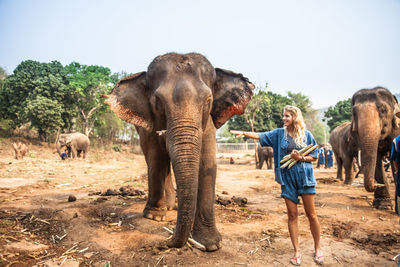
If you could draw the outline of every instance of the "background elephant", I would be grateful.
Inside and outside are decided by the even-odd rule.
[[[255,167],[258,169],[262,169],[264,162],[265,161],[267,165],[267,169],[272,169],[273,152],[273,148],[271,147],[265,146],[267,147],[263,147],[259,145],[257,146],[258,162]]]
[[[81,133],[77,132],[76,133],[62,134],[59,135],[56,142],[56,146],[58,154],[61,155],[62,152],[64,152],[63,149],[67,150],[68,157],[71,157],[71,153],[73,158],[80,157],[81,153],[83,154],[83,159],[85,159],[89,148],[90,142],[89,138],[85,135]]]
[[[193,238],[204,245],[209,252],[221,248],[221,236],[216,227],[214,215],[216,167],[216,129],[223,125],[233,114],[242,114],[251,98],[254,85],[241,75],[230,71],[214,68],[204,56],[195,53],[185,54],[169,53],[155,58],[149,66],[147,72],[141,72],[127,77],[119,81],[105,101],[120,118],[135,125],[140,137],[140,142],[148,168],[149,198],[142,214],[147,218],[157,220],[165,220],[166,209],[174,206],[175,196],[171,181],[170,168],[171,162],[176,181],[178,200],[178,212],[175,233],[168,245],[181,248],[186,243],[191,232]]]
[[[370,192],[374,192],[374,198],[373,205],[377,208],[385,208],[392,207],[389,191],[389,186],[383,169],[382,160],[384,156],[390,151],[392,142],[395,137],[400,134],[399,123],[400,108],[395,97],[386,89],[381,87],[377,87],[372,89],[362,89],[356,92],[352,98],[352,115],[353,115],[351,127],[352,135],[357,145],[361,151],[361,163],[365,189]],[[375,187],[374,180],[381,185]]]
[[[345,122],[338,126],[331,132],[329,142],[331,145],[336,159],[337,165],[337,179],[343,180],[342,176],[343,172],[343,166],[345,171],[345,184],[352,184],[354,180],[354,168],[353,170],[354,159],[357,158],[357,154],[358,150],[355,142],[351,134],[351,122]]]

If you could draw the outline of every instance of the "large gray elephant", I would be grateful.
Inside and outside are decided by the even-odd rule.
[[[399,122],[400,110],[396,99],[387,88],[378,87],[371,89],[362,89],[356,92],[352,98],[352,122],[351,127],[352,135],[357,145],[361,151],[361,160],[362,172],[364,176],[364,186],[367,191],[374,192],[374,198],[373,205],[377,208],[387,208],[392,207],[389,191],[389,185],[383,169],[382,160],[385,155],[390,151],[393,139],[400,134]],[[374,179],[380,185],[375,187]]]
[[[268,146],[264,147],[263,147],[260,145],[258,145],[257,148],[258,161],[256,165],[257,170],[258,169],[262,169],[264,163],[265,161],[267,165],[267,169],[272,169],[273,155],[273,148]]]
[[[185,54],[169,53],[155,58],[149,66],[147,72],[141,72],[127,77],[120,80],[105,101],[120,118],[135,125],[140,137],[140,142],[148,168],[148,181],[149,197],[143,212],[144,217],[156,220],[165,220],[166,210],[174,206],[175,196],[171,181],[170,168],[171,162],[176,181],[178,200],[178,214],[174,235],[168,244],[173,247],[182,247],[186,243],[191,232],[194,239],[204,245],[207,251],[215,251],[221,247],[221,236],[216,227],[214,212],[216,172],[216,129],[223,125],[233,114],[242,114],[251,98],[254,85],[240,74],[213,67],[205,57],[196,53]]]
[[[345,171],[345,184],[352,184],[354,180],[354,169],[353,167],[354,161],[357,157],[358,150],[355,142],[351,133],[351,122],[345,122],[333,129],[330,135],[329,143],[331,144],[336,159],[337,165],[337,178],[343,181],[343,166]]]
[[[71,157],[71,153],[73,158],[80,157],[81,153],[84,155],[82,155],[83,159],[85,159],[90,145],[90,141],[88,137],[82,133],[76,132],[77,133],[60,134],[57,140],[56,141],[56,146],[58,154],[61,155],[63,149],[66,149],[69,157]]]

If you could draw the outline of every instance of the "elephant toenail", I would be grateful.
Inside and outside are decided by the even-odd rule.
[[[149,219],[153,219],[153,215],[150,213],[148,213],[148,215],[147,213],[145,217]]]
[[[207,246],[207,251],[214,251],[218,250],[218,247],[216,245],[212,245],[208,247]]]
[[[164,221],[166,220],[166,216],[162,216],[161,220]]]
[[[155,215],[154,220],[159,221],[161,221],[161,216],[156,216]]]

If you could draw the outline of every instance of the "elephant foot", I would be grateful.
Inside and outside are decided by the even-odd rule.
[[[349,185],[350,185],[355,181],[353,179],[349,180],[351,179],[345,179],[344,184]],[[341,180],[343,180],[342,178]]]
[[[153,220],[158,221],[165,221],[166,219],[166,208],[145,208],[143,212],[143,217]]]
[[[193,232],[193,239],[206,247],[206,251],[210,252],[215,251],[221,248],[222,246],[222,237],[218,230],[215,228],[211,230],[205,229],[198,230],[195,232]]]
[[[393,205],[391,199],[389,195],[387,195],[387,189],[384,187],[377,187],[374,193],[373,207],[377,209],[381,209],[386,210],[393,209]]]
[[[373,201],[373,207],[377,209],[386,210],[392,210],[393,208],[392,202],[391,202],[390,198],[375,198]]]

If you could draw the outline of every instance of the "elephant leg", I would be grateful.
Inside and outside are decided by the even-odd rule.
[[[202,153],[199,172],[198,194],[196,211],[194,224],[193,227],[193,238],[205,246],[207,251],[213,251],[218,250],[221,246],[222,237],[217,229],[214,214],[215,191],[216,175],[217,168],[216,161],[216,157],[215,132],[208,135],[203,135],[203,142]]]
[[[341,180],[342,182],[343,178],[343,169],[342,171],[343,167],[343,159],[338,157],[337,158],[337,179]]]
[[[166,151],[161,148],[157,139],[157,137],[141,137],[141,144],[148,167],[148,190],[149,190],[147,203],[143,211],[143,215],[144,217],[158,221],[164,221],[166,217],[167,205],[167,199],[165,189],[166,178],[170,176],[170,159]],[[172,187],[172,180],[171,185]]]
[[[77,152],[76,148],[72,147],[71,146],[71,150],[73,159],[75,159],[77,156]]]
[[[82,156],[84,160],[86,157],[86,150],[83,150],[83,155]]]
[[[176,207],[175,203],[176,197],[176,192],[174,187],[173,184],[171,172],[169,170],[169,173],[166,178],[165,181],[165,189],[166,201],[167,209],[170,210],[174,209]]]
[[[266,161],[267,165],[267,169],[272,169],[272,158],[270,157],[268,157]]]
[[[354,180],[354,174],[352,165],[353,161],[352,158],[345,157],[343,160],[342,166],[344,166],[345,174],[345,179],[344,183],[347,184],[352,184]]]
[[[393,209],[392,201],[391,200],[389,190],[389,186],[386,175],[385,175],[382,162],[382,157],[378,154],[375,172],[375,179],[377,183],[381,184],[382,185],[376,187],[374,193],[374,195],[373,206],[378,209]]]
[[[256,169],[262,169],[263,164],[264,160],[263,156],[260,152],[258,159],[258,162],[256,166]]]
[[[264,156],[265,155],[261,154],[259,159],[258,160],[258,164],[257,169],[261,170],[263,165],[264,165],[264,159],[265,161]]]

